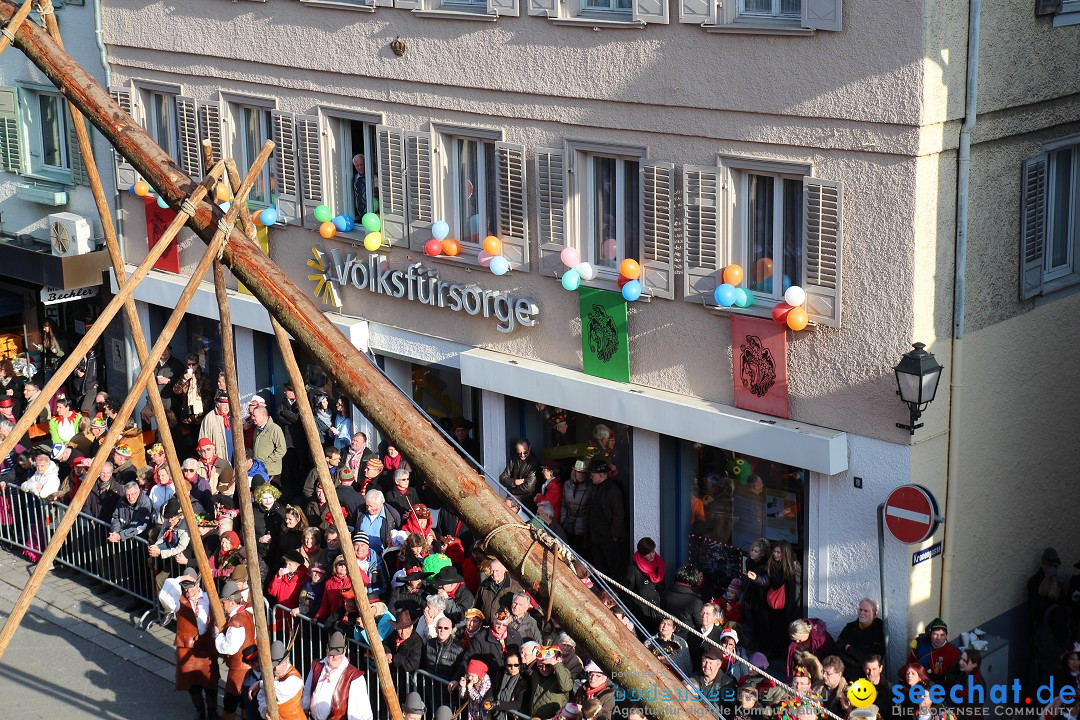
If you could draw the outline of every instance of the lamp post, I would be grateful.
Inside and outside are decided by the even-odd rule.
[[[904,355],[894,370],[898,387],[897,393],[910,410],[910,424],[897,423],[896,427],[908,430],[911,436],[916,430],[924,425],[917,422],[922,413],[935,397],[942,369],[932,353],[927,352],[923,343],[913,343],[913,349]]]

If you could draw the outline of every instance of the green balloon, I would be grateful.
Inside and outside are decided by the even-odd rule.
[[[314,216],[317,221],[322,222],[326,222],[332,220],[332,213],[329,207],[325,205],[317,205],[314,210]]]
[[[378,198],[373,198],[372,201],[372,211],[377,213],[379,210],[379,202]]]
[[[371,213],[367,213],[362,216],[361,222],[365,229],[370,232],[377,232],[381,231],[381,220],[378,215]]]

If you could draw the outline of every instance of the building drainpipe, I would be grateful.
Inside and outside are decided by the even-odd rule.
[[[971,133],[976,124],[981,6],[981,0],[970,0],[967,57],[967,72],[964,120],[959,135],[954,282],[953,330],[950,382],[949,444],[948,449],[944,531],[940,588],[939,616],[948,622],[952,611],[951,582],[956,521],[956,514],[951,512],[958,488],[960,471],[958,431],[962,407],[963,341],[965,326],[966,261],[968,233]]]

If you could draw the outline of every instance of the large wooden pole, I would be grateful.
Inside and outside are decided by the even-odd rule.
[[[209,598],[211,611],[217,624],[222,625],[226,619],[218,595],[202,538],[198,531],[197,519],[190,498],[190,490],[183,476],[180,462],[157,382],[147,384],[148,399],[158,427],[158,433],[164,448],[170,473],[188,532],[192,551]],[[81,111],[69,102],[69,109],[93,195],[105,233],[106,243],[119,288],[123,288],[128,281],[111,217],[105,197],[88,132]],[[131,330],[133,342],[141,365],[146,363],[147,357],[146,341],[133,299],[129,297],[123,304]],[[44,18],[49,35],[60,48],[64,47],[55,13],[47,12]],[[204,508],[206,512],[213,513],[214,508]],[[51,8],[51,0],[45,0],[45,4]]]
[[[543,566],[545,551],[531,544],[532,531],[521,524],[484,480],[461,458],[362,353],[329,322],[312,300],[250,242],[236,241],[224,249],[224,261],[281,324],[316,357],[370,421],[395,440],[398,447],[431,482],[434,488],[480,537],[491,537],[488,547],[542,602],[547,600],[550,587],[558,588],[551,599],[554,615],[607,672],[617,673],[624,687],[658,698],[677,698],[686,691],[621,623],[617,622],[564,563],[556,563],[553,576]],[[194,184],[140,128],[130,126],[107,93],[96,81],[36,28],[24,25],[15,43],[70,100],[80,107],[118,150],[171,204],[179,201]],[[203,241],[211,241],[221,215],[220,210],[203,204],[191,223]],[[657,713],[707,713],[707,708],[695,700],[659,699],[647,702]],[[0,21],[15,12],[11,0],[0,0]]]
[[[264,679],[274,677],[270,649],[270,637],[266,615],[263,609],[263,580],[259,564],[258,545],[254,527],[254,513],[243,431],[235,356],[234,336],[224,268],[220,261],[215,261],[213,268],[215,292],[219,308],[219,319],[227,392],[229,396],[230,429],[234,443],[233,472],[239,496],[243,542],[247,549],[246,558],[249,580],[249,592],[253,605],[260,670]],[[267,717],[271,720],[279,719],[276,692],[265,692],[267,700]],[[240,218],[245,230],[250,229],[254,241],[254,229],[245,203],[233,201],[241,207]],[[201,147],[206,167],[213,163],[211,143],[205,140]],[[225,161],[226,170],[235,167],[230,160]],[[237,177],[233,189],[239,184]]]
[[[200,279],[208,270],[217,252],[217,245],[211,244],[200,263],[201,272],[192,275],[177,303],[176,308],[170,317],[149,355],[150,361],[144,364],[132,389],[122,404],[117,416],[105,437],[102,448],[95,456],[89,469],[51,538],[32,574],[11,611],[0,633],[0,656],[2,656],[31,603],[52,563],[66,539],[96,481],[102,465],[109,459],[109,452],[118,439],[133,411],[142,392],[156,369],[157,362],[172,338],[198,287]],[[214,591],[212,582],[208,592]]]

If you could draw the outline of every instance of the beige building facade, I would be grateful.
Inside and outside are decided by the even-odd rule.
[[[252,208],[276,207],[280,220],[266,231],[267,252],[304,293],[329,277],[317,298],[345,334],[436,419],[470,418],[484,467],[497,477],[513,439],[524,436],[557,460],[563,444],[602,450],[619,466],[634,538],[655,537],[671,568],[693,559],[719,584],[755,537],[791,541],[802,559],[804,609],[838,632],[864,596],[880,598],[878,564],[884,564],[891,662],[897,668],[908,639],[942,611],[955,634],[978,625],[1011,640],[1010,660],[1022,654],[1023,585],[1045,545],[1056,545],[1069,564],[1080,556],[1073,491],[1061,474],[1076,462],[1077,391],[1068,371],[1078,343],[1075,249],[1080,250],[1080,81],[1075,72],[1080,37],[1066,16],[1036,16],[1031,3],[987,4],[980,13],[978,99],[971,148],[963,334],[954,339],[959,150],[967,97],[969,17],[968,4],[763,0],[652,2],[648,0],[327,1],[193,2],[169,5],[109,0],[100,7],[114,95],[196,177],[201,138],[245,168],[266,139],[278,144],[253,193]],[[811,327],[787,334],[790,419],[735,408],[732,315],[768,318],[789,284],[806,288]],[[645,298],[628,304],[629,384],[583,374],[582,308],[560,282],[564,247],[572,247],[598,271],[584,286],[617,291],[617,265],[628,257],[643,265]],[[946,525],[919,546],[888,539],[878,558],[877,509],[893,489],[906,483],[924,484],[940,502]],[[249,393],[283,383],[264,311],[239,289],[233,298],[244,381]],[[914,438],[895,426],[909,415],[897,396],[893,368],[913,342],[924,342],[946,370]],[[182,235],[174,265],[156,272],[137,293],[145,323],[159,328],[203,245]],[[122,191],[120,205],[128,264],[144,258],[155,209]],[[355,221],[367,211],[380,214],[385,247],[368,252],[361,225],[326,239],[313,213],[320,204]],[[211,289],[203,289],[179,343],[212,361],[215,312]],[[744,311],[718,308],[713,293],[725,265],[743,265],[755,303]],[[484,235],[500,236],[510,272],[497,277],[476,257]],[[463,248],[458,257],[426,257],[424,247],[440,219]],[[763,483],[725,479],[742,457]],[[944,540],[943,555],[915,564],[913,555]],[[117,186],[126,192],[135,174],[120,164]],[[570,429],[560,437],[556,407],[567,411]]]

